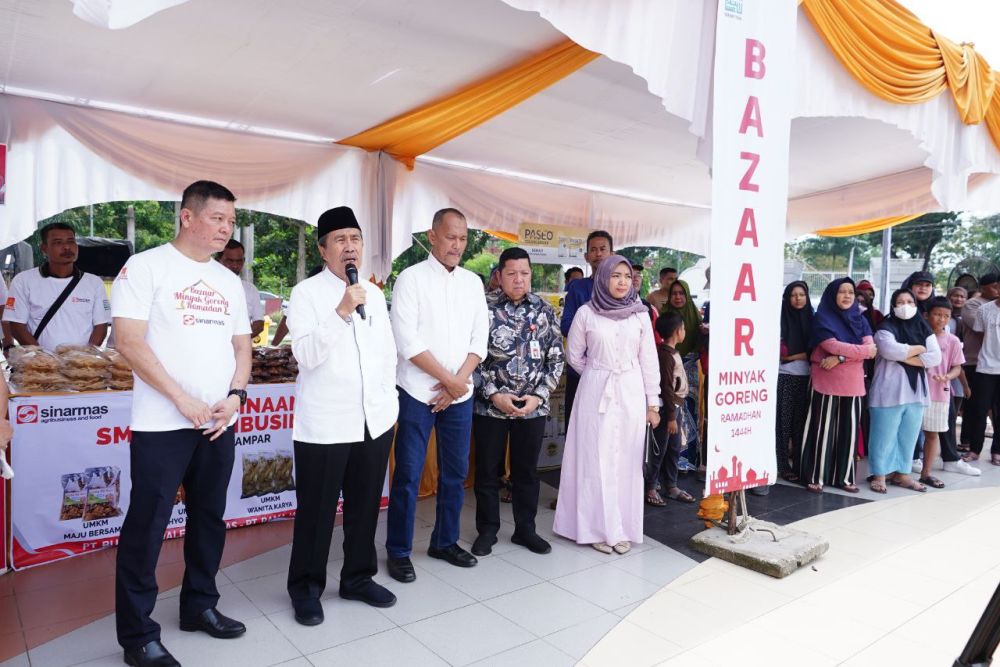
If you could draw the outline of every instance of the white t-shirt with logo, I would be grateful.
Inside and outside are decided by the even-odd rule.
[[[197,262],[184,255],[170,243],[132,256],[114,282],[112,289],[113,317],[148,321],[146,341],[167,372],[187,394],[211,406],[227,397],[237,365],[231,339],[237,335],[250,335],[245,293],[239,278],[216,261]],[[193,428],[192,423],[181,414],[170,400],[136,376],[134,384],[131,429],[138,431],[167,431]]]
[[[106,289],[102,280],[96,275],[84,273],[83,277],[46,326],[38,342],[45,349],[51,351],[61,344],[88,344],[94,326],[111,323],[111,314]],[[32,335],[50,307],[73,278],[44,277],[39,267],[16,274],[11,283],[3,314],[4,321],[26,324]]]
[[[985,303],[976,311],[972,326],[975,331],[983,333],[982,343],[980,348],[976,365],[977,372],[992,375],[1000,375],[1000,309],[994,300]]]
[[[249,316],[249,322],[264,321],[264,306],[261,301],[259,292],[255,286],[251,282],[241,279],[246,297]]]

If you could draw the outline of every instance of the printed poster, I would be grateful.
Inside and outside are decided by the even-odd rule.
[[[776,395],[780,331],[779,319],[788,186],[789,139],[794,78],[793,67],[797,4],[794,0],[720,0],[718,10],[714,72],[712,216],[711,239],[712,287],[707,419],[708,441],[706,496],[774,483],[776,474],[775,441]]]

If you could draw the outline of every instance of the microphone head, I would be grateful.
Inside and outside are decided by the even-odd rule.
[[[345,272],[348,278],[349,284],[357,284],[358,280],[358,271],[354,263],[349,263],[345,265]]]

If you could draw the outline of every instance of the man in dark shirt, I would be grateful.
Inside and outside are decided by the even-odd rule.
[[[509,436],[513,512],[515,527],[512,542],[540,554],[550,553],[551,545],[536,534],[535,522],[539,493],[537,465],[549,409],[549,396],[558,386],[564,363],[562,337],[555,323],[555,314],[551,306],[531,292],[531,264],[528,252],[515,246],[502,252],[498,264],[500,288],[488,294],[489,332],[486,357],[477,370],[473,423],[476,445],[475,491],[477,502],[476,524],[478,535],[471,549],[475,556],[489,555],[500,527],[499,483]]]

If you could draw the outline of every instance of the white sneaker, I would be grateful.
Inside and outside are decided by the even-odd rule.
[[[913,473],[921,473],[923,469],[923,461],[920,459],[913,459],[911,469]]]
[[[947,472],[952,472],[972,476],[980,476],[982,473],[980,469],[971,465],[964,461],[961,460],[953,462],[945,462],[943,465],[943,470]]]

